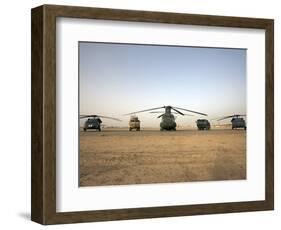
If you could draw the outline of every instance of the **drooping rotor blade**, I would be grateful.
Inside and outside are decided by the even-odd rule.
[[[234,116],[233,115],[229,116],[223,117],[217,120],[218,121],[224,120],[225,119],[232,118]]]
[[[93,117],[97,117],[97,115],[80,115],[80,119],[85,118]]]
[[[149,113],[159,113],[163,114],[163,112],[161,111],[153,111]],[[189,116],[193,116],[195,115],[189,114],[184,114],[182,115]],[[172,114],[180,114],[177,112],[172,112]]]
[[[221,119],[219,118],[212,118],[209,120],[218,121],[218,119]]]
[[[149,109],[138,111],[126,114],[123,115],[130,115],[143,112],[154,110],[158,109],[165,108],[163,105],[162,107],[160,107]]]
[[[116,121],[120,121],[121,123],[122,120],[116,118],[105,116],[97,116],[102,118],[111,119]]]
[[[183,116],[184,116],[184,114],[178,110],[172,107],[170,108],[172,109],[178,113],[179,114]]]
[[[235,115],[226,116],[221,118],[216,121],[218,121],[230,118],[237,117],[237,118],[241,116],[245,116],[247,115],[234,114]]]
[[[80,119],[84,118],[88,118],[93,117],[93,118],[98,117],[102,118],[111,119],[117,121],[122,121],[119,119],[115,118],[106,116],[96,115],[80,115]]]
[[[183,108],[176,107],[172,107],[174,110],[174,108],[186,111],[198,114],[206,116],[208,115],[200,112],[198,112],[194,111],[185,109]]]
[[[162,114],[157,117],[158,118],[159,118],[163,116],[165,114]]]
[[[231,116],[234,117],[238,117],[245,116],[247,115],[239,114],[235,114]]]

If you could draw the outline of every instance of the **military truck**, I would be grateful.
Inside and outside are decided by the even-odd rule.
[[[198,119],[196,122],[198,130],[210,130],[210,122],[206,119]]]
[[[135,129],[136,131],[140,131],[140,121],[137,116],[134,115],[130,117],[129,124],[129,131],[131,131]]]

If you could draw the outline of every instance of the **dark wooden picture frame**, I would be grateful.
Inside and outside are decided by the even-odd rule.
[[[233,17],[154,12],[123,10],[51,5],[45,5],[32,9],[32,123],[32,156],[31,161],[32,165],[31,210],[31,220],[43,224],[56,224],[82,222],[101,221],[148,218],[223,213],[266,210],[274,210],[274,72],[274,21],[270,19],[264,19]],[[142,22],[196,25],[228,27],[249,28],[264,29],[266,38],[265,65],[266,87],[266,135],[265,142],[266,146],[265,155],[265,201],[259,201],[240,202],[205,204],[139,208],[92,211],[66,212],[56,212],[56,21],[56,17],[64,17]]]

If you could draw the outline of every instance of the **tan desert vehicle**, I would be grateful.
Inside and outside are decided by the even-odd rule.
[[[130,117],[129,124],[129,131],[132,131],[134,128],[136,131],[140,131],[140,121],[137,116],[134,115]]]

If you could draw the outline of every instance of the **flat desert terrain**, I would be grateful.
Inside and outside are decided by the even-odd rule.
[[[161,132],[157,129],[153,130],[143,130],[139,132],[119,129],[105,129],[100,132],[94,131],[80,132],[80,186],[122,185],[129,184],[138,184],[161,183],[224,180],[246,179],[246,131],[242,130],[215,129],[207,131],[188,130],[168,131]]]

